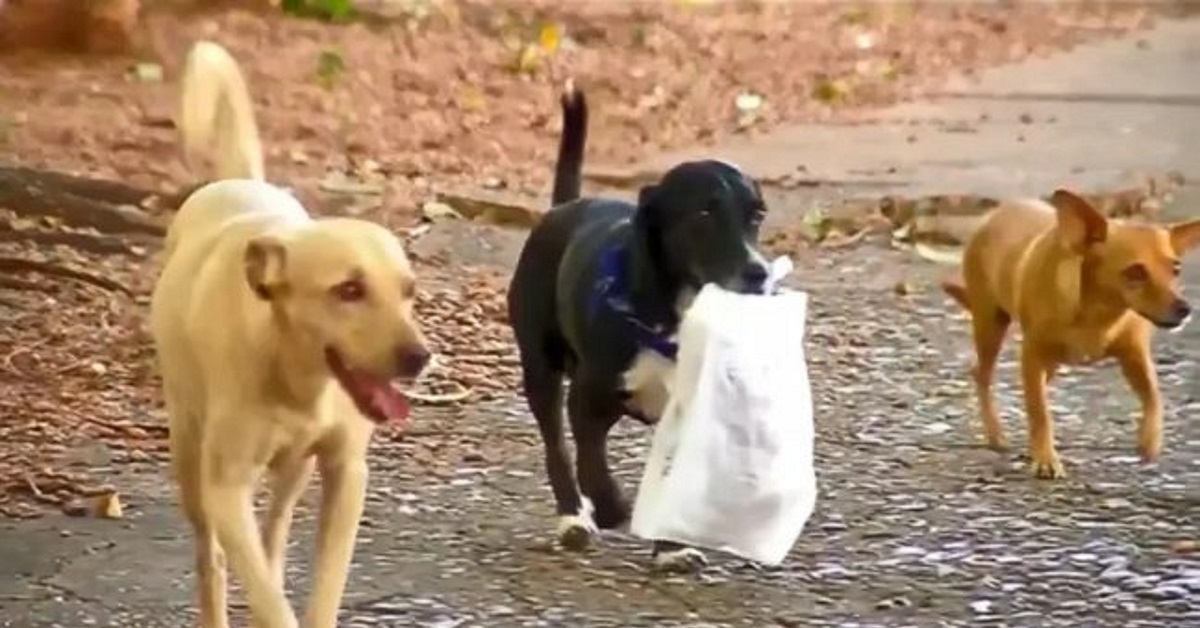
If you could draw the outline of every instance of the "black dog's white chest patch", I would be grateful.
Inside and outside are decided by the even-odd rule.
[[[653,350],[641,349],[629,368],[622,375],[621,388],[628,396],[626,403],[629,410],[648,422],[656,422],[663,414],[670,394],[668,384],[674,376],[676,365],[674,361]]]

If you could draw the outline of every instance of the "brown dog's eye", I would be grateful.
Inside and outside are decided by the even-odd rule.
[[[335,297],[344,302],[354,302],[362,300],[366,295],[366,288],[362,281],[356,279],[352,279],[339,283],[332,288],[332,292]]]
[[[1179,262],[1174,262],[1172,268],[1172,272],[1173,276],[1178,277],[1181,273],[1181,266]]]
[[[1125,280],[1131,283],[1141,283],[1147,280],[1149,275],[1146,268],[1140,264],[1135,264],[1128,267],[1121,272]]]

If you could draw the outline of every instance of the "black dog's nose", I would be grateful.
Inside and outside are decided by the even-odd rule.
[[[423,347],[407,346],[398,349],[396,353],[400,377],[413,378],[419,375],[425,368],[431,360],[431,353]]]
[[[742,282],[747,290],[757,292],[761,291],[769,276],[769,271],[765,265],[754,261],[743,270],[741,277]]]

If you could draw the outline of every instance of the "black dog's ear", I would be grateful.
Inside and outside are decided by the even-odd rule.
[[[658,185],[650,184],[639,189],[637,204],[639,209],[643,208],[651,204],[658,191]]]
[[[658,188],[654,185],[647,185],[639,190],[637,207],[632,223],[632,234],[630,248],[630,289],[632,304],[638,316],[653,324],[669,323],[673,311],[668,304],[664,307],[665,285],[661,265],[659,234]]]
[[[630,249],[630,287],[633,295],[643,295],[657,291],[660,280],[657,264],[657,225],[655,204],[658,188],[654,185],[646,185],[639,190],[637,208],[632,221],[632,235]]]

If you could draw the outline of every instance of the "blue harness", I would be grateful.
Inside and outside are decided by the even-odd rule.
[[[612,245],[602,250],[600,255],[599,272],[590,296],[588,306],[589,319],[594,320],[602,308],[606,308],[617,315],[629,328],[638,345],[652,350],[671,360],[675,360],[678,352],[678,344],[670,340],[663,332],[662,328],[653,328],[637,318],[630,302],[630,288],[627,281],[628,273],[628,253],[626,247],[619,245]]]

